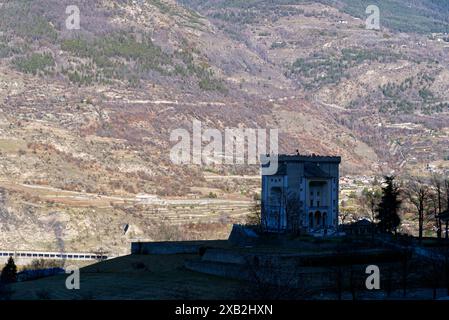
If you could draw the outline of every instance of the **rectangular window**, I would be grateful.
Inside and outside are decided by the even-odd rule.
[[[310,206],[313,207],[313,200],[310,200]]]
[[[317,207],[321,206],[320,205],[320,201],[317,201]]]

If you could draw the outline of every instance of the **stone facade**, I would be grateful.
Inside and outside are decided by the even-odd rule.
[[[313,155],[309,156],[297,155],[279,155],[277,172],[273,175],[262,175],[262,191],[261,195],[262,205],[262,226],[270,231],[279,232],[289,230],[296,230],[311,233],[320,231],[325,233],[337,230],[339,209],[339,165],[342,157],[328,156],[319,156]]]

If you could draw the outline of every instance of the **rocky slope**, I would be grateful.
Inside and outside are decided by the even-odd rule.
[[[0,184],[4,189],[4,209],[0,220],[1,236],[0,245],[8,248],[19,242],[26,248],[42,246],[59,250],[62,243],[72,250],[93,250],[103,246],[118,253],[126,249],[131,238],[217,237],[225,236],[231,222],[242,220],[250,208],[252,194],[258,187],[257,180],[219,178],[224,175],[243,174],[258,175],[256,166],[218,166],[174,165],[170,160],[170,131],[179,128],[191,129],[193,119],[201,120],[205,126],[222,130],[226,127],[280,128],[280,151],[343,155],[342,173],[377,174],[390,170],[421,172],[428,162],[447,169],[448,122],[448,41],[443,32],[447,22],[441,13],[448,8],[431,1],[416,1],[413,5],[422,9],[425,28],[404,30],[404,17],[395,17],[394,1],[387,1],[385,24],[380,31],[364,30],[365,1],[279,1],[189,1],[155,0],[139,1],[111,0],[91,1],[21,0],[1,2],[0,16]],[[138,193],[156,194],[162,197],[221,198],[228,203],[167,205],[144,204],[135,198]],[[81,30],[66,30],[67,5],[78,5],[81,16]],[[126,223],[132,225],[131,234],[121,234]]]

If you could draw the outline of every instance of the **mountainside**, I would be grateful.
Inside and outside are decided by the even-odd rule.
[[[177,128],[192,130],[192,121],[197,118],[206,127],[222,130],[227,127],[280,128],[280,151],[342,155],[342,174],[379,174],[393,170],[401,172],[422,172],[427,163],[448,169],[449,115],[449,70],[448,5],[436,0],[416,0],[405,6],[401,1],[381,1],[380,8],[382,31],[366,30],[364,24],[367,1],[233,0],[157,0],[127,1],[17,0],[0,3],[0,183],[3,205],[0,217],[0,246],[8,248],[19,242],[24,249],[39,245],[50,249],[93,250],[103,246],[114,252],[126,250],[130,238],[149,237],[153,239],[211,237],[225,237],[231,222],[242,221],[251,206],[251,197],[258,187],[257,178],[241,179],[232,175],[258,176],[257,166],[219,166],[175,165],[170,160],[170,133]],[[80,30],[66,30],[66,7],[75,4],[80,8]],[[135,196],[142,193],[165,197],[166,204],[146,203]],[[183,202],[188,199],[208,198],[209,203]],[[126,223],[132,227],[128,234],[122,232]]]
[[[274,3],[270,1],[191,1],[185,0],[181,2],[192,7],[211,19],[213,23],[256,50],[271,64],[276,65],[291,82],[297,95],[301,95],[314,107],[323,106],[339,124],[349,129],[355,140],[359,139],[373,149],[382,167],[387,163],[391,167],[396,167],[405,160],[412,170],[427,162],[443,160],[447,155],[447,127],[449,106],[447,96],[448,37],[443,32],[447,31],[447,4],[435,1],[415,1],[405,4],[401,1],[305,1],[289,0]],[[365,9],[371,3],[379,6],[382,31],[365,30]],[[423,19],[429,22],[428,30],[419,29],[426,25]],[[328,140],[336,141],[335,137]]]

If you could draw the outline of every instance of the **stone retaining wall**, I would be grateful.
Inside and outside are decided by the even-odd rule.
[[[131,246],[131,254],[157,254],[161,255],[168,254],[195,254],[199,253],[200,248],[205,245],[200,243],[188,242],[133,242]]]

